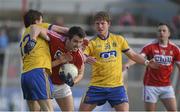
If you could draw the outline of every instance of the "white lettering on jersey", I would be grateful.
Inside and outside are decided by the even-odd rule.
[[[155,61],[159,63],[160,64],[168,66],[171,64],[172,60],[172,56],[168,56],[160,55],[155,55],[154,57]]]
[[[118,56],[117,55],[117,53],[114,49],[113,51],[105,52],[100,53],[100,57],[106,59],[107,59],[113,56],[114,57]]]

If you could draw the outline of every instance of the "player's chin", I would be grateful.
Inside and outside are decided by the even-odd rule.
[[[99,30],[98,33],[101,35],[103,35],[104,31],[103,33],[103,30]]]

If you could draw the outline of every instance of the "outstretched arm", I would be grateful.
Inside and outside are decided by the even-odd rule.
[[[31,25],[30,28],[30,36],[32,39],[36,41],[38,36],[41,35],[39,36],[43,38],[48,41],[50,40],[50,39],[47,34],[48,29],[42,28],[44,27],[39,27],[38,25],[34,24],[35,25]],[[49,29],[58,33],[61,33],[66,34],[68,32],[69,28],[65,27],[58,26],[56,25],[52,25],[51,29]]]
[[[126,64],[125,64],[123,69],[126,68],[128,68],[136,63],[143,64],[147,66],[150,66],[151,68],[158,69],[160,65],[153,60],[155,59],[147,60],[144,58],[146,56],[143,54],[139,54],[134,51],[134,50],[131,49],[125,53],[130,59]]]
[[[69,28],[68,27],[64,27],[56,25],[52,25],[51,30],[57,32],[57,33],[61,33],[66,34],[68,32]]]
[[[145,58],[143,58],[145,57],[137,53],[132,49],[131,49],[128,51],[124,53],[132,60],[128,62],[130,66],[131,65],[134,65],[135,63],[144,64],[149,64],[144,62],[146,61],[147,62]]]

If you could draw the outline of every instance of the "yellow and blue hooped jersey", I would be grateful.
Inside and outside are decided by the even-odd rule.
[[[96,58],[97,60],[97,62],[93,64],[92,65],[92,73],[90,82],[90,86],[107,87],[115,87],[123,85],[122,66],[122,52],[129,50],[129,46],[126,40],[122,36],[109,33],[109,34],[108,38],[104,40],[98,37],[93,38],[95,39],[90,40],[90,42],[86,48],[84,52],[85,54]]]
[[[24,51],[24,46],[26,45],[27,41],[31,38],[29,33],[30,31],[30,27],[26,28],[24,33],[21,38],[20,45],[20,49],[22,58],[23,66],[23,73],[31,70],[37,68],[44,68],[49,71],[46,72],[51,72],[51,58],[50,53],[49,46],[47,41],[40,37],[37,37],[37,42],[35,46],[29,54],[25,54]],[[50,26],[50,24],[46,23],[42,23],[40,24],[36,24],[39,26],[45,28],[49,28]]]

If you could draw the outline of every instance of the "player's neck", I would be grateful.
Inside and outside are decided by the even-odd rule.
[[[159,45],[163,47],[167,47],[168,45],[168,40],[159,40]]]
[[[98,34],[99,37],[104,40],[108,38],[109,36],[109,32],[104,33],[106,34]]]

